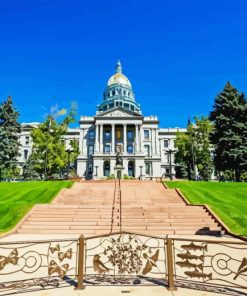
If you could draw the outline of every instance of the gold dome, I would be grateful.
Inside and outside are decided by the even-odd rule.
[[[110,77],[110,78],[107,85],[109,86],[115,84],[120,84],[125,85],[131,88],[131,84],[128,78],[123,74],[122,73],[122,67],[120,62],[119,60],[116,66],[116,73]]]
[[[120,73],[115,73],[117,74],[112,75],[108,81],[108,84],[107,85],[109,86],[113,84],[119,84],[126,85],[130,87],[131,87],[130,81],[129,80],[124,74]]]

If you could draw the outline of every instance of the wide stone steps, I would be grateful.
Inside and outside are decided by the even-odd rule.
[[[115,182],[83,182],[81,183],[75,183],[71,189],[63,189],[52,203],[48,205],[44,204],[36,205],[29,214],[26,219],[19,227],[16,232],[20,233],[61,234],[92,236],[110,233],[111,228],[114,233],[120,230],[119,221],[118,205],[115,203],[115,210],[112,209],[113,203],[113,195],[115,187]],[[157,235],[164,236],[168,234],[178,234],[217,233],[221,233],[221,228],[203,207],[186,205],[174,189],[165,189],[162,184],[154,182],[132,181],[122,181],[122,230],[149,235]],[[113,220],[112,226],[112,213],[114,213]]]

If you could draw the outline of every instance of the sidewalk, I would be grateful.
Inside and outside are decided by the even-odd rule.
[[[149,296],[153,295],[158,296],[217,296],[225,295],[227,294],[216,293],[180,288],[175,291],[169,291],[163,287],[153,287],[155,286],[149,287],[145,286],[137,287],[130,286],[112,287],[107,287],[99,286],[95,287],[87,286],[84,290],[78,291],[71,287],[36,292],[32,292],[20,294],[18,295],[23,296],[99,296],[118,296],[122,295],[145,296]],[[241,293],[231,293],[230,295],[247,295],[243,291],[243,294]]]

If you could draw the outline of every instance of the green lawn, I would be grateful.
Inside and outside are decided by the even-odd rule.
[[[169,188],[177,188],[181,190],[181,191],[192,204],[204,204],[209,206],[223,221],[234,233],[247,236],[247,183],[243,183],[205,182],[181,181],[177,181],[171,182],[167,181],[166,183]]]
[[[32,207],[34,205],[38,203],[49,203],[61,189],[65,187],[68,188],[72,186],[73,182],[65,181],[47,181],[43,182],[42,181],[38,182],[18,182],[14,183],[10,182],[6,182],[0,183],[0,233],[5,232],[13,228],[19,221]]]

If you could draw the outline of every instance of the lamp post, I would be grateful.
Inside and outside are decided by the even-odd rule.
[[[67,167],[66,179],[70,178],[69,177],[70,162],[70,156],[73,151],[73,148],[71,146],[67,146],[69,147],[65,150],[68,154],[68,158]]]
[[[142,177],[142,172],[143,166],[139,166],[140,170],[140,176],[139,178],[141,181]]]
[[[177,150],[168,149],[167,152],[169,156],[169,165],[170,177],[170,181],[174,180],[173,179],[172,168],[172,154]]]

